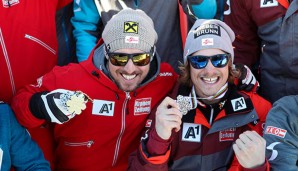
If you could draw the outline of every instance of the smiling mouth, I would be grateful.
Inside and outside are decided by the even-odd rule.
[[[137,74],[130,75],[124,74],[122,74],[123,78],[127,80],[131,80],[135,78],[137,75]]]
[[[205,83],[212,84],[216,83],[219,79],[219,77],[210,77],[212,78],[207,77],[203,77],[201,78]]]

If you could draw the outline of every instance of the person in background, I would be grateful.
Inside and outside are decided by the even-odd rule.
[[[271,170],[274,171],[279,171],[283,170],[292,171],[298,171],[298,115],[297,111],[298,101],[298,95],[293,95],[291,96],[286,96],[280,99],[274,103],[272,108],[269,112],[266,121],[264,135],[263,135],[267,143],[266,155],[269,161]]]
[[[127,167],[129,154],[137,148],[146,119],[150,112],[172,89],[178,77],[171,66],[166,63],[161,63],[155,47],[158,37],[152,20],[144,11],[127,8],[116,14],[107,24],[102,34],[102,38],[92,52],[87,60],[78,64],[72,64],[62,67],[57,67],[37,80],[36,84],[28,85],[19,91],[13,99],[12,106],[20,123],[26,127],[36,127],[46,123],[54,123],[54,136],[56,145],[55,152],[55,166],[53,170],[125,170]]]
[[[48,72],[56,65],[58,64],[58,45],[56,29],[56,11],[61,9],[73,0],[50,0],[46,1],[40,0],[3,0],[1,2],[0,17],[0,71],[1,75],[0,88],[0,99],[10,105],[12,97],[16,92],[24,86],[33,82],[39,77]],[[40,128],[28,129],[32,137],[42,149],[47,160],[52,161],[52,151],[48,150],[52,145],[50,145],[51,137],[48,125],[42,125]]]
[[[263,126],[267,114],[271,107],[270,103],[258,95],[254,92],[250,92],[238,91],[233,81],[234,73],[233,65],[234,55],[232,44],[235,38],[233,31],[226,24],[219,20],[197,20],[189,32],[186,41],[184,53],[184,66],[181,66],[181,72],[180,85],[172,96],[164,99],[157,108],[150,116],[152,124],[146,125],[147,129],[144,136],[141,139],[141,143],[137,151],[131,155],[128,170],[186,170],[190,171],[195,170],[265,170],[269,171],[269,165],[265,158],[266,141],[262,138]]]
[[[139,9],[143,10],[153,20],[156,31],[159,37],[156,46],[157,53],[161,56],[161,61],[169,63],[174,68],[176,72],[179,72],[178,67],[178,61],[182,62],[183,44],[180,31],[179,12],[178,0],[158,1],[123,0],[111,1],[100,0],[98,1],[86,0],[74,1],[73,11],[74,9],[74,16],[71,21],[74,27],[73,35],[76,41],[76,54],[79,62],[83,61],[87,59],[92,49],[100,38],[101,38],[102,32],[108,21],[117,13],[121,10],[126,8]],[[181,15],[186,15],[182,11]]]
[[[9,106],[2,101],[0,101],[0,170],[5,171],[9,171],[14,166],[15,170],[40,171],[50,171],[50,167],[49,163],[45,160],[42,152],[38,146],[31,138],[29,134],[17,121],[12,111]]]

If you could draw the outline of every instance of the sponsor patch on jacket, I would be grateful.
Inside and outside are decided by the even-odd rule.
[[[274,135],[279,137],[284,138],[287,132],[287,130],[280,128],[272,126],[267,126],[265,132],[265,134],[269,134]]]
[[[195,142],[201,142],[201,124],[187,123],[183,123],[182,134],[182,141]]]
[[[19,3],[19,0],[2,0],[3,6],[3,7],[8,8]]]
[[[247,108],[246,103],[244,97],[239,97],[241,98],[232,99],[231,102],[233,109],[234,112],[244,109],[245,109]]]
[[[278,6],[278,1],[276,0],[260,0],[260,7],[262,8],[269,7]]]
[[[148,128],[151,127],[152,121],[152,119],[147,119],[145,126],[146,127]]]
[[[163,72],[158,75],[162,77],[173,76],[173,73],[169,72]]]
[[[95,115],[112,116],[113,116],[114,112],[115,102],[113,101],[98,100],[94,99],[93,101],[92,114]]]
[[[221,36],[220,27],[218,25],[212,24],[206,24],[202,25],[196,28],[194,32],[194,38],[198,38],[200,36],[208,34],[212,34],[214,35]]]
[[[139,99],[136,99],[134,105],[134,115],[140,115],[149,114],[151,110],[151,98],[143,98]]]
[[[234,140],[236,128],[231,128],[229,129],[223,130],[219,132],[219,140],[220,142],[225,141],[232,141]]]

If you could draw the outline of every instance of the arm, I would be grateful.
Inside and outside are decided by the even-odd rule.
[[[172,98],[166,97],[158,107],[156,112],[152,112],[156,114],[155,116],[151,115],[151,117],[155,117],[155,123],[157,124],[152,124],[154,128],[152,129],[148,129],[143,137],[139,148],[137,152],[133,153],[130,157],[129,162],[129,170],[146,170],[163,171],[168,170],[168,162],[170,155],[170,144],[172,140],[172,130],[176,131],[176,132],[180,130],[181,120],[182,115],[178,108],[177,104]],[[168,107],[171,106],[171,108]]]
[[[269,113],[267,117],[265,128],[264,138],[265,138],[267,142],[267,146],[266,155],[268,158],[272,170],[281,170],[294,171],[298,170],[297,162],[298,160],[298,128],[297,124],[298,119],[297,108],[298,103],[297,102],[297,96],[288,96],[290,97],[285,97],[274,103],[272,110]]]
[[[12,111],[9,109],[8,117],[7,122],[10,122],[10,131],[11,138],[10,153],[12,165],[17,169],[15,170],[39,170],[41,171],[50,170],[50,168],[49,163],[45,160],[43,155],[42,152],[37,145],[31,138],[28,132],[22,127],[20,125],[16,120],[16,119]]]
[[[95,3],[91,0],[82,0],[80,1],[75,1],[73,5],[74,16],[71,19],[72,24],[74,28],[73,34],[76,42],[76,54],[79,62],[83,61],[87,59],[92,49],[96,44],[99,37],[99,34],[95,32],[98,31],[98,24],[100,21],[100,17],[97,10]]]

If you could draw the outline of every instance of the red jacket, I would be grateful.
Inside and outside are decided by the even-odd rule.
[[[168,64],[162,63],[160,69],[160,73],[157,69],[153,78],[133,92],[127,93],[119,89],[116,85],[103,71],[96,68],[93,63],[93,51],[88,60],[77,64],[73,64],[63,67],[56,67],[49,73],[40,78],[36,85],[27,86],[18,93],[14,98],[12,103],[12,107],[17,114],[18,121],[27,127],[33,127],[41,125],[44,121],[35,118],[30,111],[28,107],[30,98],[34,93],[44,91],[51,91],[60,88],[71,90],[79,90],[87,94],[94,100],[102,100],[102,107],[105,103],[108,107],[108,115],[99,115],[92,111],[94,103],[88,102],[86,110],[69,121],[61,125],[54,125],[54,137],[58,147],[55,149],[56,169],[68,170],[108,170],[112,169],[119,170],[125,170],[127,166],[129,154],[137,148],[141,134],[150,110],[156,106],[172,89],[177,77],[173,69]],[[103,56],[99,56],[102,61],[106,60]],[[100,65],[105,63],[101,61]]]
[[[3,0],[0,6],[0,71],[1,75],[0,88],[0,99],[10,104],[13,95],[23,86],[33,82],[39,77],[52,69],[57,63],[57,51],[58,45],[56,35],[56,28],[55,17],[57,9],[66,5],[73,0],[16,0],[14,3],[9,0],[10,6],[7,4],[8,0]]]
[[[208,106],[198,106],[196,110],[192,110],[182,117],[182,123],[180,131],[172,136],[173,139],[169,147],[169,150],[163,155],[151,156],[148,153],[147,148],[150,143],[150,149],[159,149],[163,146],[168,143],[161,139],[154,141],[154,145],[150,139],[156,139],[157,133],[149,127],[149,132],[143,137],[149,137],[148,139],[142,138],[142,142],[138,152],[133,154],[130,159],[130,166],[128,170],[165,171],[169,169],[172,170],[185,170],[190,171],[194,170],[198,171],[217,170],[222,170],[237,171],[248,170],[241,167],[233,153],[232,145],[241,133],[247,130],[254,130],[262,135],[264,123],[268,112],[271,108],[271,104],[256,94],[252,93],[245,94],[237,92],[234,88],[229,87],[229,90],[221,102],[217,104],[213,104],[212,107]],[[205,116],[209,116],[214,114],[215,118],[211,126]],[[266,164],[260,170],[265,168],[269,171],[269,165],[267,161]],[[150,115],[152,118],[152,126],[154,129],[154,115]]]

